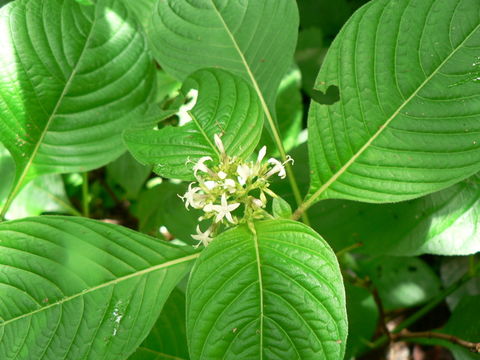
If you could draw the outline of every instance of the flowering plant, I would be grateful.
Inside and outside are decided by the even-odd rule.
[[[184,202],[187,209],[191,206],[196,209],[202,209],[205,213],[197,220],[201,221],[212,219],[213,221],[209,228],[203,232],[197,224],[197,234],[191,237],[206,246],[212,241],[220,225],[228,226],[271,217],[265,209],[267,202],[267,196],[278,197],[269,187],[269,178],[275,174],[283,179],[286,175],[284,166],[287,161],[293,163],[292,157],[288,157],[284,164],[274,158],[270,158],[267,162],[263,162],[266,152],[266,145],[261,148],[255,162],[242,160],[236,157],[229,157],[225,151],[225,148],[219,135],[215,133],[214,141],[218,150],[220,162],[217,166],[213,164],[213,159],[209,156],[201,157],[193,167],[196,183],[190,183],[188,190],[181,198]],[[242,206],[243,215],[240,219],[231,213]],[[208,167],[208,162],[213,165]]]
[[[0,0],[0,356],[0,360],[155,360],[160,359],[197,360],[238,359],[285,360],[391,359],[401,353],[407,358],[479,359],[472,353],[480,353],[479,281],[480,221],[480,0]]]

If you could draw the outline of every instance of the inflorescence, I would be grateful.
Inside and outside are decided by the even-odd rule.
[[[261,148],[255,162],[251,161],[245,161],[237,157],[231,157],[226,154],[224,145],[219,135],[215,134],[214,140],[219,156],[219,163],[215,164],[214,160],[209,156],[201,157],[193,167],[194,175],[197,181],[190,184],[186,193],[180,197],[184,202],[186,208],[202,209],[204,213],[198,221],[213,220],[209,228],[204,232],[197,225],[197,233],[192,235],[193,239],[206,246],[212,241],[214,236],[220,229],[257,219],[262,219],[270,216],[265,209],[267,202],[267,196],[278,197],[269,187],[269,178],[275,174],[284,179],[286,175],[284,164],[294,161],[290,157],[283,163],[274,158],[263,161],[266,154],[266,145]]]

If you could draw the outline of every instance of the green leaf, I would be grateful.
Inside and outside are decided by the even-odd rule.
[[[283,199],[279,197],[273,199],[272,204],[272,212],[275,217],[279,218],[283,218],[287,219],[291,218],[292,212],[292,211],[291,207],[289,203]]]
[[[338,32],[342,26],[348,19],[351,13],[351,9],[347,0],[326,1],[312,0],[297,0],[300,15],[301,25],[303,29],[314,27],[318,27],[322,29],[326,36],[333,38]]]
[[[354,356],[358,354],[367,347],[367,344],[371,339],[375,333],[376,328],[379,315],[377,307],[372,295],[367,289],[359,287],[347,283],[345,284],[349,331],[345,359],[349,360]]]
[[[7,4],[13,0],[0,0],[0,7],[1,7]]]
[[[111,163],[107,165],[107,178],[121,186],[126,192],[126,197],[131,198],[135,198],[138,194],[151,172],[151,167],[140,164],[127,152]]]
[[[367,275],[372,281],[377,290],[386,310],[391,310],[399,308],[415,306],[424,303],[439,294],[441,286],[440,280],[435,273],[425,262],[418,258],[410,257],[379,257],[367,262],[363,264],[361,270],[363,275]]]
[[[145,30],[149,29],[151,23],[152,15],[153,10],[157,1],[155,0],[134,0],[136,1],[128,0],[122,0],[125,6],[131,10],[135,15],[138,20],[142,25]]]
[[[24,219],[0,224],[0,285],[2,292],[0,335],[0,352],[2,359],[112,359],[119,360],[127,358],[138,346],[151,329],[171,291],[189,268],[193,260],[198,256],[188,248],[176,247],[119,226],[81,218],[53,216]]]
[[[463,255],[472,254],[480,251],[480,244],[478,240],[480,230],[477,225],[480,221],[480,190],[479,175],[475,176],[442,191],[418,199],[394,204],[370,204],[339,200],[331,200],[323,201],[309,210],[310,217],[319,219],[315,224],[314,228],[327,239],[334,249],[338,250],[359,242],[364,245],[357,250],[367,254],[385,254],[397,256],[407,256],[425,254],[452,255]]]
[[[332,105],[324,105],[312,102],[309,119],[309,152],[313,174],[308,205],[320,198],[340,198],[371,202],[391,202],[411,199],[445,188],[480,171],[480,114],[479,85],[475,82],[480,65],[476,65],[480,43],[480,2],[473,0],[438,1],[434,0],[373,0],[357,11],[341,31],[329,51],[316,82],[316,89],[325,92],[333,85],[339,88],[341,100]]]
[[[343,359],[347,332],[345,297],[341,273],[335,256],[325,241],[305,225],[288,220],[270,220],[252,224],[251,228],[242,225],[221,234],[202,253],[191,274],[187,290],[187,335],[191,359],[332,359]]]
[[[102,166],[119,156],[125,149],[121,137],[122,130],[144,107],[152,87],[154,76],[154,66],[146,48],[145,40],[137,25],[120,2],[112,0],[98,0],[95,6],[83,6],[73,0],[18,0],[2,8],[0,14],[0,33],[3,37],[0,52],[0,139],[11,153],[16,163],[16,174],[13,188],[6,207],[26,182],[42,174],[84,171]]]
[[[243,1],[233,0],[209,0],[198,2],[193,7],[191,3],[174,0],[158,1],[153,17],[152,30],[149,34],[154,56],[164,69],[181,80],[185,79],[188,75],[201,68],[214,67],[222,68],[241,76],[251,83],[260,96],[264,99],[269,108],[273,112],[278,87],[283,76],[287,71],[291,64],[295,47],[298,24],[298,11],[294,0],[247,0]]]
[[[302,129],[303,109],[302,96],[300,91],[301,85],[301,74],[298,68],[293,64],[281,81],[278,91],[276,102],[276,112],[279,131],[282,136],[282,140],[285,151],[289,151],[297,145],[299,135]],[[275,156],[279,156],[278,151],[275,151],[275,144],[268,132],[263,132],[260,143],[267,146],[268,152]]]
[[[478,256],[474,257],[473,256],[467,257],[445,257],[442,261],[440,269],[440,273],[443,286],[447,288],[459,281],[461,277],[469,271],[474,258],[477,263],[480,259]],[[446,302],[449,308],[453,311],[461,300],[462,298],[474,295],[480,295],[480,276],[476,276],[471,279],[446,298]]]
[[[182,195],[186,192],[187,188],[186,184],[176,184],[165,181],[163,183],[141,193],[138,200],[137,216],[140,221],[140,231],[154,236],[158,236],[159,228],[164,225],[170,234],[174,237],[188,243],[197,244],[189,235],[197,233],[195,230],[198,223],[198,219],[204,212],[191,208],[187,210],[178,195]],[[168,206],[159,206],[162,204],[168,204]]]
[[[302,75],[302,88],[311,96],[315,81],[326,50],[323,49],[323,33],[319,28],[313,27],[302,30],[299,33],[297,48],[295,54],[295,60],[301,71]]]
[[[480,342],[480,332],[478,324],[480,319],[478,315],[478,306],[480,299],[480,295],[475,296],[467,296],[462,298],[456,309],[454,310],[447,323],[441,330],[437,331],[438,332],[454,336],[465,341]],[[442,346],[450,350],[455,360],[478,360],[478,354],[470,351],[465,348],[446,340],[433,338],[429,339],[422,339],[417,340],[428,345],[437,345]]]
[[[480,318],[478,310],[478,306],[480,302],[480,295],[475,296],[468,296],[462,299],[453,313],[446,325],[441,332],[456,336],[464,340],[475,342],[480,342],[480,328],[479,326]],[[443,345],[448,347],[452,352],[456,360],[478,360],[478,354],[474,354],[466,349],[445,341]]]
[[[74,215],[81,215],[71,204],[66,194],[64,184],[61,175],[51,174],[38,177],[24,187],[12,203],[8,211],[5,215],[6,219],[11,220],[24,217],[39,215],[46,212],[64,213]],[[0,183],[0,208],[4,204],[11,188],[15,173],[15,164],[9,153],[0,142],[0,172],[2,179]]]
[[[181,92],[186,96],[193,89],[198,91],[198,97],[195,105],[190,112],[192,120],[184,125],[176,127],[169,126],[159,129],[155,126],[131,129],[127,130],[124,135],[125,140],[129,149],[136,159],[142,163],[154,165],[154,171],[163,177],[190,180],[194,179],[192,166],[200,157],[207,156],[218,159],[218,151],[213,143],[214,134],[224,134],[222,138],[227,153],[231,156],[248,157],[254,150],[260,138],[263,126],[263,114],[260,103],[253,90],[245,81],[223,70],[217,69],[204,69],[192,74],[185,82]]]
[[[186,305],[185,294],[176,288],[172,292],[164,306],[161,314],[149,335],[136,351],[128,360],[158,360],[181,359],[189,359],[188,353],[185,320],[186,322],[185,309]]]

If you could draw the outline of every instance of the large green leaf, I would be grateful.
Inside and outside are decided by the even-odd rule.
[[[316,88],[324,92],[331,86],[338,86],[341,100],[332,105],[324,105],[312,102],[309,119],[309,147],[312,172],[311,199],[309,204],[319,198],[342,198],[372,202],[389,202],[410,199],[445,188],[477,172],[480,168],[480,95],[477,80],[479,76],[478,52],[480,47],[480,3],[476,0],[374,0],[357,11],[342,30],[331,47],[316,81]]]
[[[375,333],[379,316],[378,309],[371,292],[364,288],[355,286],[348,283],[345,284],[346,292],[347,310],[348,316],[349,334],[346,348],[345,359],[349,360],[356,355],[367,348],[367,345]]]
[[[294,0],[209,0],[192,2],[186,1],[169,0],[157,2],[152,24],[152,30],[149,34],[154,55],[165,70],[182,80],[195,71],[207,67],[219,67],[230,71],[251,82],[269,107],[270,111],[274,110],[276,93],[281,80],[292,62],[298,28],[298,11]]]
[[[136,1],[128,0],[122,0],[126,7],[128,7],[135,15],[138,20],[142,25],[145,30],[148,29],[151,23],[152,16],[152,12],[157,1],[155,0],[134,0]]]
[[[415,306],[424,303],[439,294],[441,288],[441,284],[440,280],[433,270],[421,259],[412,257],[379,257],[362,264],[360,271],[362,276],[367,276],[371,279],[379,294],[383,302],[385,309],[390,310],[405,307]]]
[[[347,332],[345,297],[342,278],[335,255],[321,237],[305,225],[288,220],[270,220],[252,224],[250,229],[246,224],[220,234],[202,254],[192,272],[187,291],[187,333],[191,359],[336,359],[343,359]]]
[[[128,360],[167,360],[171,359],[178,360],[189,358],[188,353],[185,322],[186,320],[185,311],[186,304],[185,293],[176,288],[172,292],[164,306],[161,314],[149,335],[136,351]]]
[[[330,42],[338,32],[342,26],[348,19],[352,11],[349,2],[345,0],[327,1],[315,0],[297,0],[300,16],[300,23],[303,29],[308,29],[313,27],[317,27],[321,29]]]
[[[310,209],[308,214],[315,220],[314,229],[327,239],[334,249],[338,250],[359,242],[364,245],[357,251],[369,254],[387,254],[397,256],[404,256],[425,254],[452,255],[463,255],[472,254],[480,251],[480,244],[478,240],[480,233],[478,226],[480,219],[480,191],[479,176],[475,175],[467,180],[439,192],[417,199],[399,203],[389,204],[371,204],[340,200],[331,200],[323,201]]]
[[[478,326],[480,319],[478,311],[478,306],[480,299],[480,295],[475,296],[467,296],[463,297],[453,312],[446,325],[440,330],[438,332],[454,336],[460,339],[476,343],[480,342],[480,327]],[[429,339],[421,338],[416,341],[430,345],[439,345],[448,348],[452,353],[455,360],[478,360],[479,354],[447,340],[433,338]]]
[[[81,215],[71,204],[66,194],[64,184],[61,176],[57,174],[48,174],[36,178],[25,186],[19,193],[13,202],[5,215],[6,219],[11,220],[29,216],[35,216],[47,212],[64,213],[74,215]],[[0,207],[2,207],[8,196],[15,174],[15,164],[9,153],[0,142],[0,172],[1,176],[0,187]]]
[[[26,182],[41,174],[85,171],[105,164],[119,156],[125,150],[120,133],[132,119],[133,114],[141,111],[151,91],[154,75],[153,63],[146,49],[145,40],[137,25],[120,2],[112,0],[97,0],[95,6],[84,6],[73,0],[17,0],[2,8],[0,14],[0,32],[2,39],[0,50],[0,139],[12,154],[16,164],[16,179],[9,202]]]
[[[462,278],[467,272],[471,271],[471,267],[474,262],[478,262],[480,259],[480,254],[475,257],[473,256],[465,257],[467,256],[459,257],[443,257],[440,269],[440,273],[443,286],[447,288],[451,286]],[[471,279],[446,298],[446,302],[449,308],[453,311],[461,300],[465,297],[476,295],[480,295],[480,276],[476,276]]]
[[[121,186],[126,192],[126,198],[136,198],[141,189],[151,172],[151,167],[140,164],[127,152],[106,166],[107,173],[107,178],[111,181]]]
[[[299,135],[302,129],[303,109],[302,95],[300,90],[301,86],[301,73],[297,66],[293,65],[283,78],[279,86],[276,102],[276,107],[277,121],[280,134],[282,134],[282,141],[286,152],[288,152],[298,144]],[[267,146],[267,151],[274,156],[279,156],[278,152],[275,152],[275,145],[272,138],[268,132],[263,132],[260,144]]]
[[[222,139],[227,153],[232,156],[246,157],[252,153],[260,138],[263,126],[263,114],[260,102],[256,96],[254,90],[242,79],[223,70],[217,69],[204,69],[196,72],[187,79],[182,88],[182,92],[186,98],[192,89],[199,91],[195,106],[190,111],[192,120],[181,127],[167,126],[158,130],[156,123],[148,127],[133,128],[126,131],[124,137],[129,149],[136,159],[142,163],[154,165],[154,171],[164,177],[190,180],[194,180],[192,166],[200,157],[207,156],[218,159],[218,151],[214,144],[214,134],[223,135]]]
[[[175,247],[166,243],[118,226],[81,218],[53,216],[24,219],[0,224],[0,287],[2,295],[0,305],[0,359],[6,359],[123,359],[133,352],[150,331],[172,289],[184,275],[197,255],[187,248]]]
[[[480,318],[478,310],[480,299],[480,295],[475,296],[467,296],[462,299],[453,313],[446,325],[441,332],[456,336],[467,341],[480,342]],[[474,360],[478,359],[478,355],[471,352],[466,349],[451,343],[444,343],[444,346],[448,346],[451,350],[456,360]]]
[[[191,238],[191,234],[196,234],[196,227],[198,223],[198,219],[204,212],[191,208],[187,210],[183,202],[179,197],[187,191],[186,183],[176,184],[165,181],[156,186],[141,193],[138,200],[138,205],[136,211],[136,215],[139,219],[139,227],[140,231],[154,236],[158,236],[160,227],[165,226],[170,234],[175,238],[183,240],[185,242],[195,244],[196,242]],[[159,204],[168,204],[168,205],[159,209]]]

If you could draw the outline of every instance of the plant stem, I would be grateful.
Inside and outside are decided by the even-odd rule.
[[[445,299],[448,296],[454,292],[460,287],[470,280],[475,277],[478,270],[478,265],[473,273],[469,271],[465,274],[456,282],[435,297],[428,303],[397,326],[392,332],[392,334],[398,333],[413,324],[429,312]],[[371,346],[373,348],[377,348],[385,344],[389,339],[388,335],[383,335],[373,342]]]
[[[282,161],[286,162],[287,160],[286,152],[281,139],[278,129],[258,83],[237,41],[222,15],[213,1],[211,1],[212,7],[219,19],[232,42],[232,44],[236,50],[242,62],[260,101],[269,125],[272,135],[274,141],[280,154]],[[292,169],[289,163],[285,164],[288,177],[297,205],[300,206],[303,200],[300,192]],[[306,225],[310,224],[307,216],[303,210],[302,217],[303,221]]]
[[[342,249],[335,253],[336,256],[339,257],[345,254],[362,246],[363,246],[363,243],[361,242],[357,242]]]
[[[396,334],[392,334],[392,339],[395,341],[403,340],[408,341],[412,339],[426,338],[429,339],[433,338],[438,339],[445,340],[458,345],[466,348],[471,351],[475,353],[480,353],[480,343],[471,342],[466,340],[461,339],[455,336],[448,334],[438,333],[429,331],[421,332],[411,332],[407,330],[404,330]]]
[[[86,172],[82,174],[83,179],[82,188],[82,204],[83,216],[89,218],[90,216],[90,206],[89,208],[90,202],[89,186],[88,177],[88,172]]]

